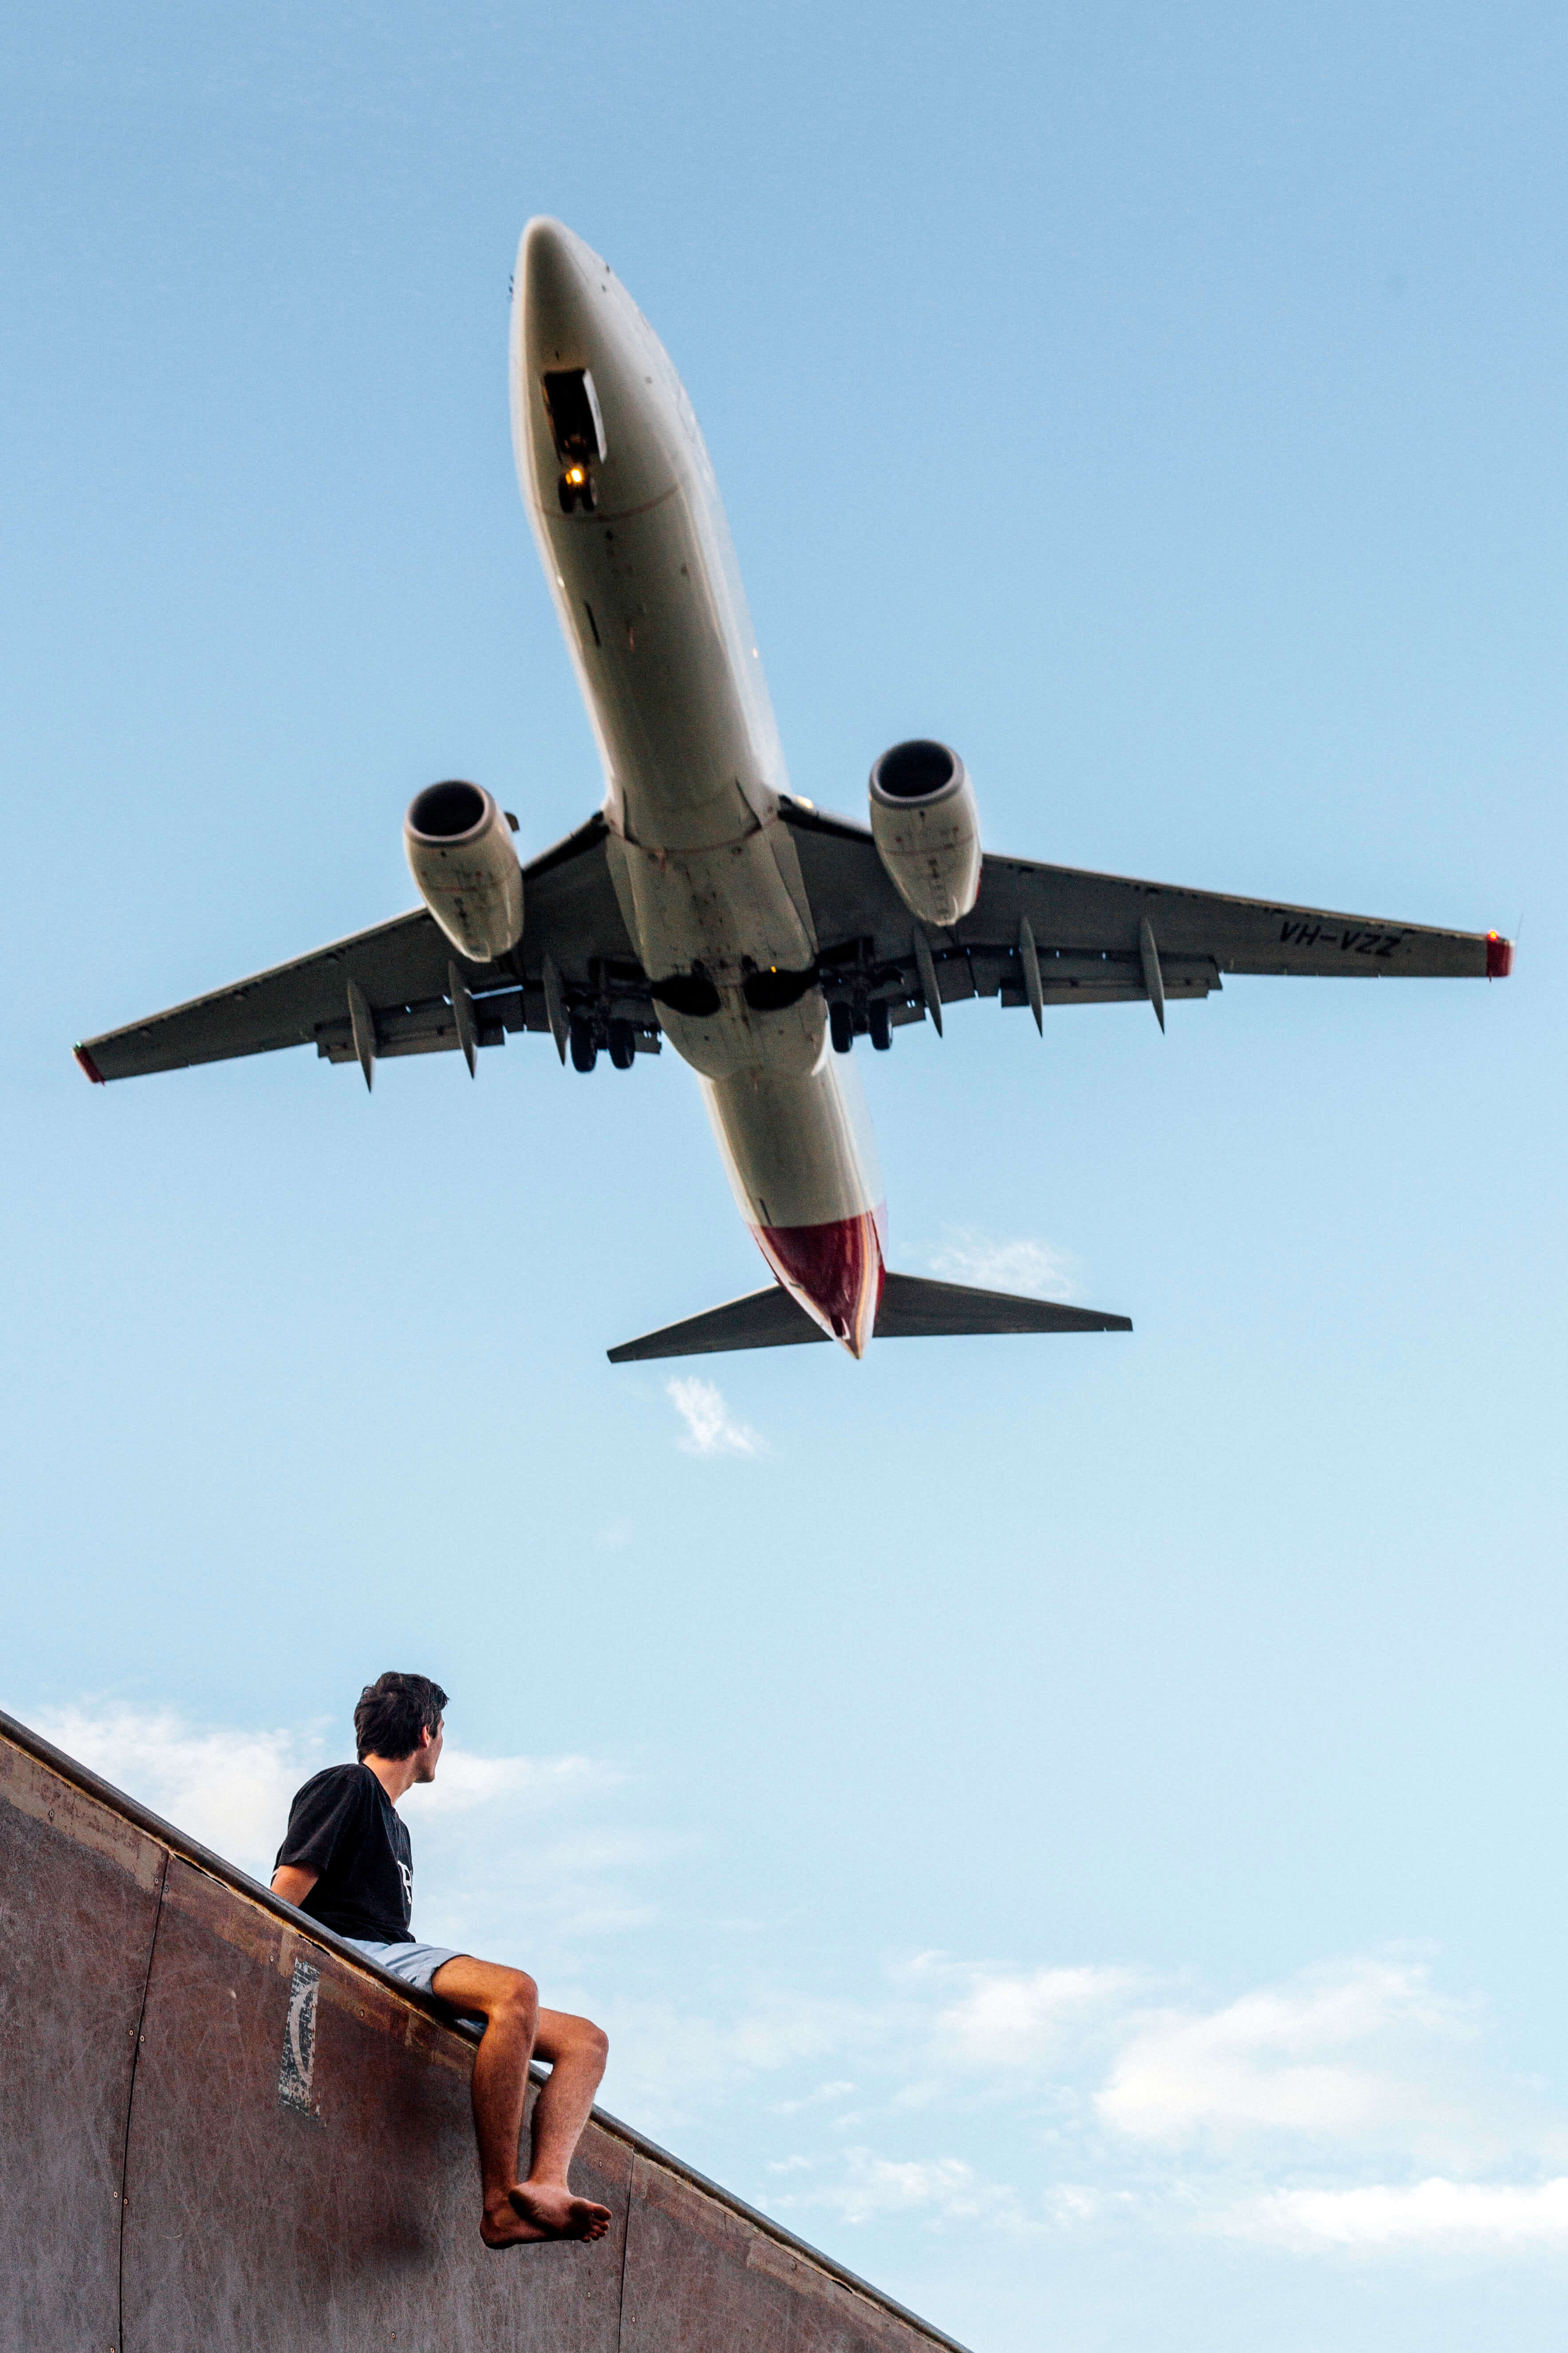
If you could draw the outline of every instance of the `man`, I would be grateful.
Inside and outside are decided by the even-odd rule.
[[[363,1690],[354,1714],[358,1764],[331,1767],[310,1779],[293,1799],[287,1834],[277,1858],[271,1889],[410,1985],[431,1991],[456,2010],[486,2021],[472,2073],[472,2104],[483,2186],[482,2240],[492,2249],[550,2239],[598,2240],[611,2221],[607,2208],[571,2194],[568,2169],[605,2069],[608,2039],[587,2019],[540,2009],[535,1981],[518,1970],[415,1941],[411,1933],[412,1860],[409,1832],[394,1808],[409,1788],[433,1781],[442,1750],[445,1691],[424,1676],[387,1672]],[[552,2070],[535,2102],[529,2176],[517,2179],[529,2062],[535,2055]]]

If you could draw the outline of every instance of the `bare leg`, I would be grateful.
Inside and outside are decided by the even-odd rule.
[[[519,2216],[555,2235],[562,2218],[585,2207],[592,2217],[605,2216],[605,2223],[566,2234],[598,2238],[608,2221],[607,2210],[571,2197],[568,2170],[605,2067],[608,2045],[603,2031],[586,2019],[544,2010],[538,2013],[533,2054],[551,2064],[551,2075],[538,2093],[531,2121],[531,2157],[527,2180],[511,2190],[510,2203]]]
[[[604,2068],[606,2041],[589,2021],[538,2010],[535,1982],[523,1973],[462,1955],[442,1965],[432,1980],[432,1989],[452,2006],[487,2021],[473,2068],[472,2102],[483,2189],[482,2238],[493,2248],[547,2238],[598,2239],[612,2219],[607,2209],[571,2194],[567,2171]],[[518,2180],[519,2150],[530,2059],[536,2048],[553,2069],[536,2103],[533,2162],[527,2183]]]

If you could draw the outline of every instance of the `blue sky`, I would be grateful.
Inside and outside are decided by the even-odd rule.
[[[519,1959],[613,2029],[609,2104],[985,2353],[1555,2346],[1568,2238],[1568,2036],[1563,2022],[1562,993],[1552,977],[1564,860],[1564,20],[1544,6],[909,6],[306,8],[27,9],[5,32],[3,408],[7,1161],[5,1704],[255,1866],[298,1777],[343,1748],[359,1683],[394,1662],[448,1685],[454,1770],[410,1804],[424,1934]],[[476,776],[543,847],[596,804],[602,786],[511,475],[504,390],[508,280],[521,224],[560,215],[611,259],[683,371],[721,473],[796,788],[854,813],[877,752],[917,732],[962,749],[994,849],[1466,928],[1524,926],[1508,986],[1237,982],[1157,1029],[1144,1006],[1027,1020],[976,1007],[867,1062],[898,1265],[1038,1285],[1133,1315],[1131,1338],[934,1343],[612,1370],[605,1346],[761,1280],[679,1061],[578,1079],[540,1044],[382,1066],[375,1092],[302,1053],[94,1092],[69,1043],[405,907],[401,810],[435,776]]]

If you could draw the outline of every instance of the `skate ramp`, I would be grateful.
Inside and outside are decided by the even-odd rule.
[[[612,2233],[597,2246],[546,2245],[496,2256],[477,2239],[477,2171],[468,2108],[472,2036],[258,1884],[122,1796],[9,1717],[0,1715],[0,2074],[6,2126],[0,2138],[0,2348],[8,2353],[962,2353],[950,2340],[603,2112],[595,2111],[574,2172],[574,2186],[613,2210]]]

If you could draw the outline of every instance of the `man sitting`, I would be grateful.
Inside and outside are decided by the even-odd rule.
[[[273,1892],[342,1936],[404,1981],[486,2021],[472,2073],[472,2104],[483,2186],[482,2239],[494,2249],[548,2239],[598,2240],[612,2220],[607,2208],[571,2194],[568,2170],[605,2066],[608,2039],[587,2019],[540,2009],[535,1981],[521,1971],[413,1940],[411,1841],[395,1806],[410,1787],[433,1781],[442,1750],[445,1691],[424,1676],[388,1672],[363,1690],[354,1714],[358,1764],[331,1767],[310,1779],[295,1797],[271,1883]],[[552,2070],[534,2105],[530,2173],[519,2180],[520,2145],[530,2060],[536,2055]]]

